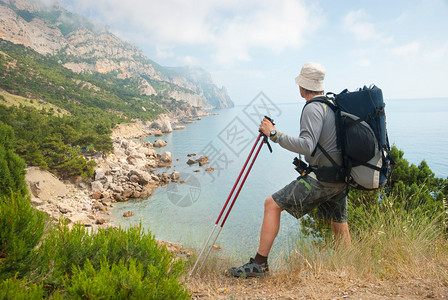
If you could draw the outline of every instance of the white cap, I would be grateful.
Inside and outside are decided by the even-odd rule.
[[[324,78],[326,73],[325,69],[322,65],[313,62],[309,62],[304,64],[301,70],[299,75],[295,78],[295,82],[300,86],[308,90],[313,91],[324,91]]]

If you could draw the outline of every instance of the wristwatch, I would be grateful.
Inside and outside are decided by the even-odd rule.
[[[271,138],[275,136],[277,133],[277,131],[276,130],[272,130],[271,132],[270,130],[270,136]]]

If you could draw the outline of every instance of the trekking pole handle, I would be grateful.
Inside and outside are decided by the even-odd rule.
[[[271,145],[269,144],[268,135],[267,137],[264,133],[260,133],[263,135],[263,139],[264,143],[266,143],[270,152],[272,153],[273,151]],[[264,118],[265,118],[269,121],[270,121],[272,125],[275,125],[274,120],[267,116],[264,116]]]
[[[271,122],[273,126],[274,124],[275,126],[274,120],[267,116],[264,116],[264,118],[265,118]]]

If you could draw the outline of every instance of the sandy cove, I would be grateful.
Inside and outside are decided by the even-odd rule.
[[[120,124],[113,131],[111,137],[113,141],[114,151],[105,158],[100,153],[85,158],[97,162],[94,179],[74,183],[60,180],[54,175],[47,171],[34,167],[27,168],[26,181],[31,197],[31,203],[38,209],[46,213],[57,223],[61,218],[66,218],[71,226],[76,223],[80,223],[91,230],[113,226],[113,222],[107,217],[112,213],[108,212],[116,202],[127,201],[134,198],[148,198],[152,193],[152,189],[167,184],[171,181],[175,182],[179,181],[179,172],[166,173],[172,162],[171,152],[163,152],[159,154],[154,148],[163,148],[167,143],[160,139],[153,144],[149,142],[141,142],[140,139],[149,135],[160,136],[164,133],[172,131],[171,120],[166,116],[161,116],[157,121],[146,123],[140,121],[130,124]],[[183,252],[181,244],[163,242],[172,252]],[[174,129],[185,129],[185,126],[175,126]],[[134,214],[129,212],[128,217]]]

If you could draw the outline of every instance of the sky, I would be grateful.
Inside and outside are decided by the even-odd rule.
[[[60,0],[64,8],[92,19],[98,23],[106,25],[111,32],[142,49],[149,58],[164,66],[199,66],[210,72],[215,83],[219,86],[225,86],[231,99],[237,104],[247,104],[261,91],[274,101],[280,103],[296,102],[300,97],[294,80],[305,62],[318,62],[326,67],[326,90],[337,93],[346,88],[353,90],[362,86],[374,84],[382,89],[385,99],[398,99],[446,97],[448,82],[448,0],[342,0],[338,1],[330,0],[189,0]]]

